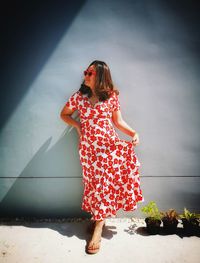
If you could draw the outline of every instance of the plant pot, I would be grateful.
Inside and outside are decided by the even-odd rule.
[[[198,219],[194,219],[188,220],[186,218],[182,218],[183,228],[185,232],[185,233],[190,234],[199,234],[200,232],[200,228]]]
[[[150,217],[146,217],[148,218],[145,218],[145,220],[147,228],[147,232],[150,234],[158,234],[160,230],[160,228],[161,220]]]
[[[171,234],[176,233],[177,230],[178,220],[174,218],[173,220],[170,220],[166,218],[164,218],[162,219],[163,225],[163,229],[166,233]]]

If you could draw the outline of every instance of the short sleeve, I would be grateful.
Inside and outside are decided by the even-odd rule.
[[[73,110],[77,110],[78,108],[78,92],[75,92],[75,93],[71,95],[65,105],[71,109]]]
[[[120,107],[119,96],[115,94],[117,93],[114,93],[113,98],[113,111],[117,111],[120,110]]]

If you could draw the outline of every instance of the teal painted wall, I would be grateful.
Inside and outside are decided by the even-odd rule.
[[[16,47],[8,46],[6,56],[4,91],[1,92],[0,169],[0,216],[90,216],[81,210],[81,202],[83,190],[81,169],[78,153],[78,138],[75,130],[70,128],[60,118],[60,111],[71,94],[79,89],[83,76],[83,70],[95,59],[105,60],[110,67],[114,83],[118,86],[120,93],[121,112],[126,122],[140,134],[140,143],[135,149],[140,162],[141,185],[146,203],[138,204],[138,208],[154,199],[161,209],[176,208],[180,213],[185,206],[193,211],[199,212],[200,188],[200,158],[199,79],[199,65],[198,54],[199,33],[195,6],[183,1],[181,7],[171,1],[106,1],[87,0],[70,7],[63,4],[62,8],[57,5],[48,7],[40,6],[43,13],[37,13],[28,20],[25,14],[29,9],[24,8],[21,14],[26,23],[20,24],[16,20],[16,29],[19,39],[9,26],[10,38]],[[118,216],[143,216],[138,209],[134,212],[119,211]],[[121,138],[129,138],[119,131]],[[21,32],[27,32],[24,36]]]

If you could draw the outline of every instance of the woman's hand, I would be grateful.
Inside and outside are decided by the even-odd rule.
[[[135,133],[132,140],[133,145],[136,146],[138,143],[139,145],[139,137],[138,133]]]
[[[81,128],[79,124],[76,128],[80,139],[81,136]]]

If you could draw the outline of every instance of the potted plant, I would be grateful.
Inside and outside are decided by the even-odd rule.
[[[161,221],[161,214],[155,202],[156,201],[150,201],[147,205],[142,207],[141,210],[143,213],[147,215],[147,217],[145,219],[146,224],[147,228],[147,232],[151,234],[155,234],[159,233]]]
[[[170,233],[175,233],[177,229],[178,222],[179,216],[177,212],[173,209],[168,209],[170,210],[161,212],[161,219],[163,223],[163,230],[167,233],[172,234]]]
[[[182,219],[183,229],[184,229],[186,233],[192,234],[196,234],[200,232],[200,214],[193,213],[188,210],[185,207],[184,209],[184,213],[180,215],[181,221]]]

